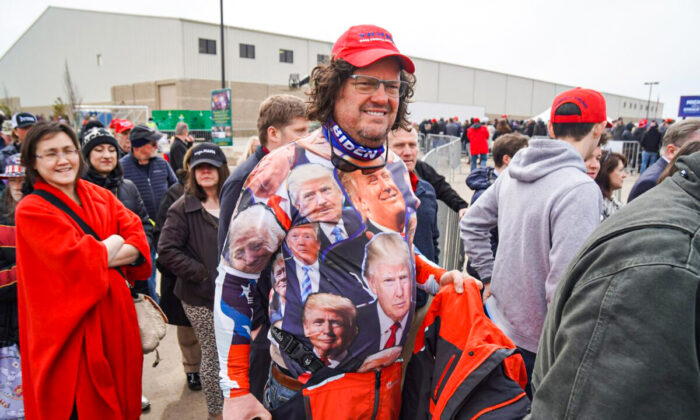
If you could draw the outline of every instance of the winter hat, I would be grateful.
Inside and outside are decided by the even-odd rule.
[[[109,144],[113,146],[119,151],[119,146],[117,141],[106,128],[96,127],[86,131],[83,139],[84,141],[82,149],[83,156],[88,159],[92,149],[98,145],[103,144]]]

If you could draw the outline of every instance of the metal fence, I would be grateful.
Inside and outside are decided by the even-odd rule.
[[[440,252],[439,265],[449,270],[456,269],[461,270],[464,264],[464,252],[459,230],[459,219],[458,214],[442,202],[438,200],[438,207],[437,224],[440,230],[439,244]],[[453,182],[455,177],[455,170],[460,169],[461,146],[459,138],[453,136],[435,135],[430,134],[427,139],[427,144],[441,144],[429,151],[422,159],[431,166],[449,182]]]
[[[640,145],[637,141],[633,141],[611,140],[604,147],[605,150],[622,154],[627,158],[627,165],[626,170],[631,174],[638,172],[639,166]]]
[[[131,121],[135,124],[148,122],[149,110],[147,106],[143,105],[79,105],[74,108],[77,115],[76,124],[80,124],[85,117],[92,116],[96,117],[106,128],[109,124],[113,119],[126,119]]]
[[[212,141],[211,131],[209,130],[189,130],[189,134],[197,141]],[[175,135],[175,130],[158,130],[169,138]]]

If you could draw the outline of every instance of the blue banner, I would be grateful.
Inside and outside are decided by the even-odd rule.
[[[700,96],[680,96],[680,103],[678,115],[680,117],[700,117]]]

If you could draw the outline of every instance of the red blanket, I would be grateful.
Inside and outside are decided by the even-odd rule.
[[[141,378],[143,357],[134,305],[124,278],[115,270],[108,268],[106,247],[93,237],[85,234],[69,216],[37,195],[28,195],[19,202],[16,213],[19,321],[25,410],[27,419],[67,419],[76,405],[79,418],[107,420],[116,419],[137,419],[140,415]],[[111,192],[79,179],[76,188],[82,206],[78,205],[57,189],[41,181],[35,183],[35,188],[49,191],[67,204],[103,239],[112,234],[120,234],[127,243],[136,247],[145,258],[143,264],[127,269],[134,277],[148,278],[151,266],[149,247],[139,218],[123,206]]]

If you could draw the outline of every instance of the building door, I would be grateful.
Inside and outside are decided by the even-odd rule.
[[[158,103],[159,109],[164,110],[168,110],[177,109],[177,103],[176,86],[173,82],[172,84],[164,84],[158,85]]]

